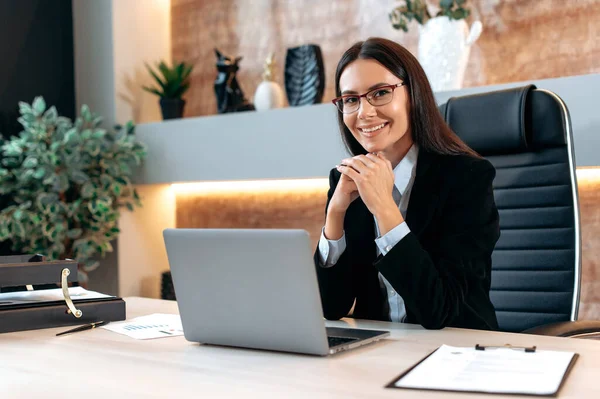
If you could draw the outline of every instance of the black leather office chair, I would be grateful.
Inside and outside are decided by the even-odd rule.
[[[497,173],[494,183],[494,194],[500,217],[501,236],[492,255],[492,278],[491,295],[501,330],[559,336],[576,336],[600,332],[600,322],[574,322],[578,316],[581,270],[581,243],[577,188],[570,119],[566,105],[555,93],[529,86],[519,88],[452,98],[439,107],[447,123],[468,145],[490,161],[495,166]]]

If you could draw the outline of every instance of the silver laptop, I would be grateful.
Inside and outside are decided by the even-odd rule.
[[[389,335],[387,331],[335,328],[325,328],[310,240],[307,232],[302,230],[253,229],[166,229],[163,233],[185,337],[189,341],[210,344],[322,355],[326,355],[353,348],[376,341]]]

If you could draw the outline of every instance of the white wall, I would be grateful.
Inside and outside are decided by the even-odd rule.
[[[148,85],[153,86],[153,80],[143,64],[147,63],[153,65],[160,60],[165,60],[169,65],[171,61],[170,22],[170,0],[113,0],[114,69],[114,80],[116,119],[119,123],[124,123],[130,120],[140,123],[162,120],[157,96],[143,90],[141,86]]]
[[[88,104],[92,110],[105,118],[106,126],[110,127],[116,123],[124,123],[131,119],[138,124],[162,120],[158,103],[158,97],[142,90],[142,85],[152,85],[152,79],[144,66],[145,62],[152,64],[159,60],[171,61],[170,24],[170,0],[73,0],[76,100],[78,108],[83,104]]]
[[[162,234],[163,229],[175,227],[175,196],[171,185],[154,185],[138,186],[137,189],[144,205],[133,212],[122,211],[119,225],[121,232],[118,239],[118,257],[119,295],[124,296],[139,296],[155,298],[160,298],[160,281],[161,273],[169,270]]]

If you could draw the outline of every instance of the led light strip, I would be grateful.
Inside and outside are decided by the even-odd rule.
[[[311,190],[320,191],[327,190],[329,186],[328,179],[322,178],[317,179],[299,179],[277,180],[230,181],[201,182],[187,183],[179,183],[171,185],[176,194],[196,194],[214,192],[250,192],[273,191],[306,191]]]

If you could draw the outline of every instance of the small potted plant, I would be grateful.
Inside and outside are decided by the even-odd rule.
[[[471,13],[466,0],[439,0],[436,5],[433,0],[402,0],[400,5],[395,8],[390,12],[389,17],[393,28],[408,32],[410,22],[414,20],[419,24],[419,33],[418,58],[426,73],[433,89],[435,92],[461,89],[471,47],[480,36],[482,29],[481,21],[475,21],[469,28],[465,20]]]
[[[470,9],[466,7],[467,0],[440,0],[437,12],[435,12],[435,7],[430,6],[426,0],[403,0],[401,5],[393,9],[389,16],[392,26],[396,29],[408,32],[408,23],[413,20],[417,21],[420,25],[424,25],[432,18],[444,16],[452,20],[457,20],[466,19],[470,14]]]
[[[181,118],[183,115],[185,101],[182,97],[190,86],[189,77],[194,66],[181,62],[170,67],[162,60],[156,67],[158,71],[153,70],[147,63],[146,67],[158,85],[158,87],[153,87],[143,86],[143,89],[160,97],[160,105],[163,119],[170,119]]]

